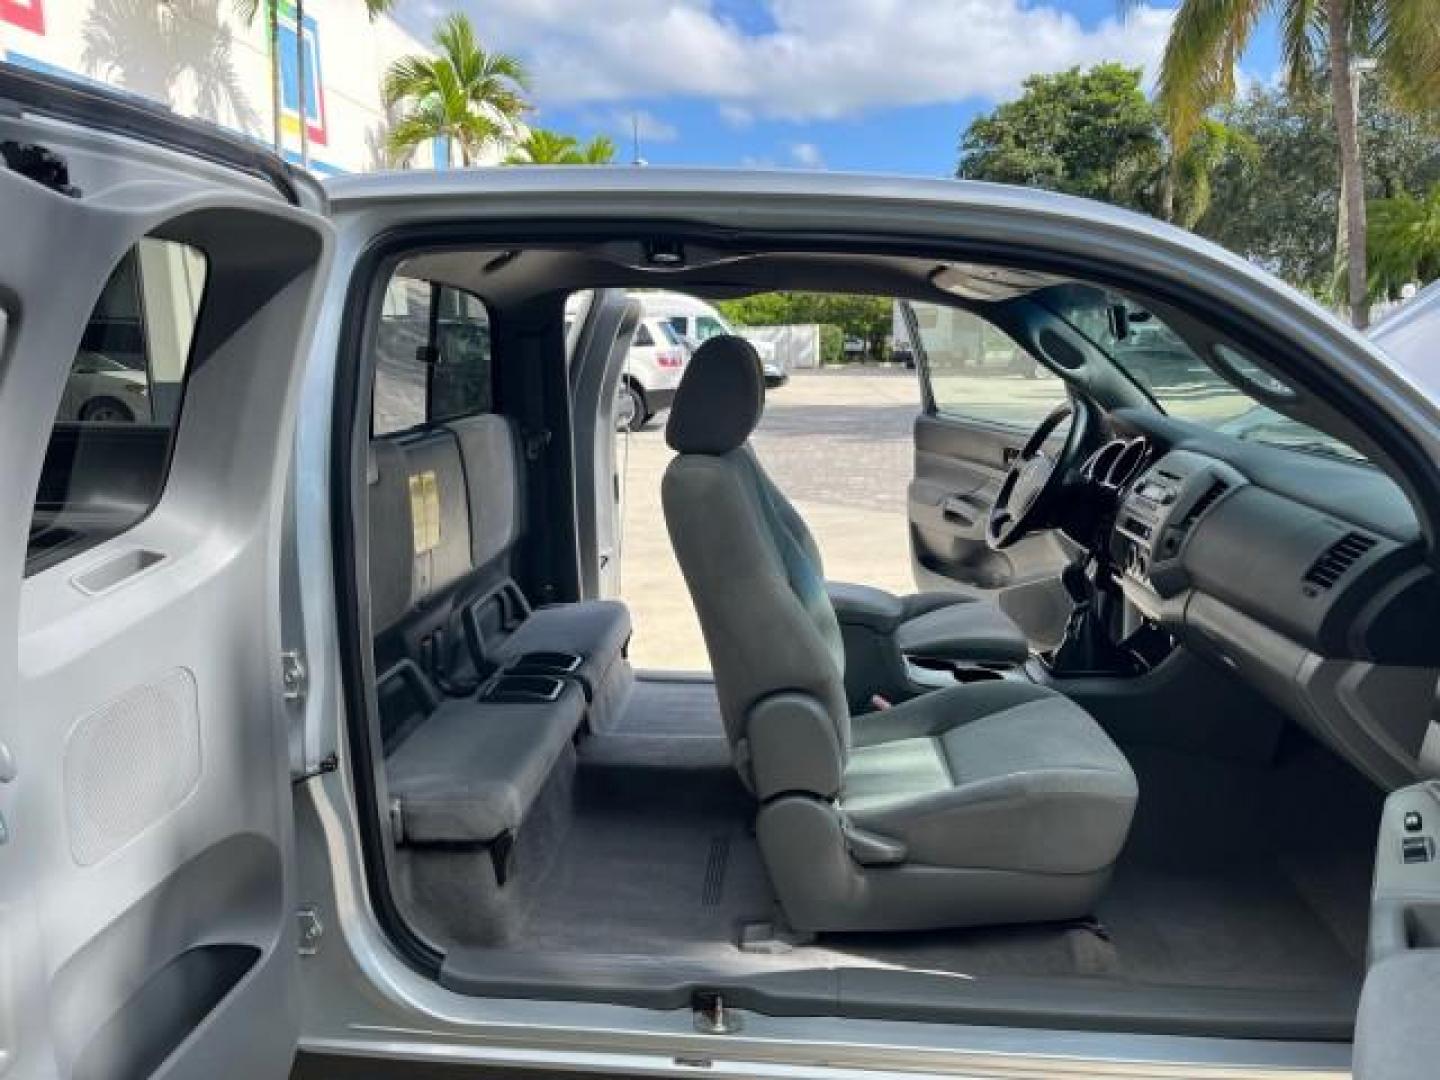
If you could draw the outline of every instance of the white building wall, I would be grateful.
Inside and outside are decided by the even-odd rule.
[[[206,119],[269,145],[272,140],[272,88],[266,12],[268,0],[258,0],[256,17],[247,25],[236,13],[236,0],[0,0],[0,58],[18,65],[102,82],[167,104],[177,112]],[[385,113],[379,89],[385,68],[399,56],[430,51],[388,16],[370,20],[361,0],[304,0],[308,68],[320,70],[307,102],[312,169],[320,173],[361,171],[384,167]],[[294,0],[278,0],[282,28],[284,147],[287,158],[299,160],[299,96],[295,65]],[[415,155],[414,166],[435,165],[434,148],[426,146]]]

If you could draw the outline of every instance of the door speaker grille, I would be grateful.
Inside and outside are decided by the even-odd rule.
[[[93,865],[113,853],[181,805],[197,785],[202,770],[197,691],[193,675],[187,669],[176,669],[153,683],[138,687],[82,719],[70,734],[64,753],[63,777],[70,847],[73,859],[81,866]]]

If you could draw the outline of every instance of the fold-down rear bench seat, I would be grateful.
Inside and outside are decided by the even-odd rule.
[[[396,806],[394,832],[397,843],[486,846],[516,834],[550,774],[580,727],[585,704],[578,686],[569,685],[554,702],[487,702],[458,698],[443,702],[385,761],[390,792]]]
[[[634,680],[624,653],[632,629],[625,605],[610,600],[559,604],[532,609],[512,576],[512,556],[523,535],[520,459],[512,424],[500,415],[480,415],[440,427],[374,441],[369,470],[371,604],[386,777],[401,894],[410,896],[411,915],[424,926],[427,911],[464,912],[464,924],[425,927],[441,939],[474,942],[503,938],[523,910],[527,891],[540,878],[568,823],[577,737],[622,707]]]
[[[580,666],[568,674],[584,687],[590,726],[602,730],[623,704],[634,682],[624,654],[633,630],[628,609],[619,601],[595,600],[549,605],[532,610],[508,578],[476,605],[493,601],[494,612],[471,609],[469,617],[470,647],[494,667],[514,666],[528,656],[561,653],[579,657]],[[479,572],[507,561],[523,534],[522,502],[518,480],[521,474],[517,435],[511,421],[501,415],[483,414],[452,422],[448,427],[458,440],[470,510],[471,564]]]

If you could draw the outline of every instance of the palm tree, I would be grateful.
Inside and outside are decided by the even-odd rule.
[[[615,143],[606,136],[597,136],[582,146],[575,137],[534,127],[503,162],[508,165],[577,165],[610,163],[614,159]]]
[[[1234,96],[1236,67],[1261,16],[1274,12],[1280,20],[1287,81],[1292,92],[1310,92],[1319,82],[1328,82],[1339,146],[1343,223],[1344,296],[1353,323],[1361,328],[1368,323],[1365,192],[1354,89],[1356,54],[1374,53],[1377,71],[1396,91],[1400,99],[1414,105],[1440,100],[1440,24],[1440,4],[1435,0],[1182,0],[1168,39],[1159,80],[1159,100],[1172,141],[1180,152],[1197,133],[1209,107]]]
[[[462,165],[469,165],[485,147],[515,137],[521,115],[530,107],[521,94],[529,84],[524,64],[509,54],[488,51],[480,45],[468,17],[456,12],[441,22],[433,37],[440,56],[415,55],[399,58],[387,70],[381,91],[387,107],[405,110],[386,139],[393,159],[406,161],[421,143],[443,137],[459,152]]]
[[[1253,139],[1215,119],[1206,116],[1183,147],[1177,147],[1172,140],[1167,142],[1164,158],[1155,181],[1157,212],[1162,219],[1192,230],[1209,210],[1213,193],[1212,177],[1223,162],[1232,157],[1249,167],[1256,159],[1260,150]]]
[[[1417,198],[1407,193],[1372,202],[1368,208],[1372,230],[1368,255],[1371,295],[1382,297],[1394,295],[1404,285],[1412,282],[1422,284],[1440,276],[1440,184],[1435,184],[1424,197]]]
[[[582,149],[583,163],[589,165],[611,164],[614,160],[616,151],[615,141],[606,136],[600,135],[592,138]]]

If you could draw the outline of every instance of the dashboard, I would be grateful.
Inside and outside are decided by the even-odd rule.
[[[1382,473],[1370,467],[1248,442],[1157,414],[1122,409],[1109,417],[1111,437],[1084,463],[1082,479],[1114,500],[1105,542],[1114,579],[1131,606],[1182,644],[1235,672],[1384,787],[1394,787],[1440,770],[1440,632],[1440,581],[1427,562],[1421,532],[1403,492]]]

